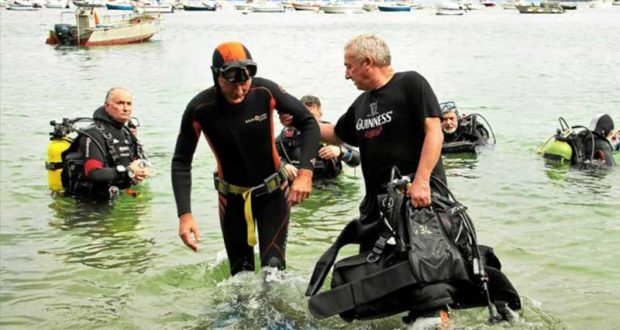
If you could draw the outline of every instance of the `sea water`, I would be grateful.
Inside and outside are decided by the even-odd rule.
[[[389,42],[395,70],[416,70],[428,79],[440,101],[455,101],[463,113],[481,113],[491,124],[497,138],[497,146],[481,150],[477,157],[445,157],[449,184],[458,199],[468,207],[481,243],[494,247],[509,278],[522,295],[524,307],[520,320],[504,326],[486,326],[486,309],[453,312],[455,328],[608,329],[620,324],[620,220],[619,211],[620,182],[618,169],[597,172],[548,167],[536,152],[538,146],[555,133],[560,115],[571,125],[587,125],[596,113],[607,112],[620,127],[620,68],[618,64],[620,7],[593,9],[584,6],[563,15],[523,15],[499,7],[472,12],[460,17],[435,16],[431,10],[353,15],[331,15],[300,12],[277,14],[243,14],[230,9],[211,13],[178,12],[164,17],[162,34],[147,43],[87,49],[44,45],[47,30],[60,20],[60,10],[45,9],[34,12],[0,11],[0,207],[0,327],[7,329],[101,328],[144,329],[217,328],[252,329],[401,328],[399,316],[382,320],[347,323],[335,317],[320,321],[309,314],[304,291],[316,261],[348,221],[355,217],[364,189],[361,170],[348,169],[334,182],[316,186],[309,200],[293,209],[287,251],[288,270],[284,275],[245,274],[230,279],[219,225],[216,194],[212,186],[212,173],[217,163],[203,139],[194,157],[192,203],[203,240],[196,254],[183,245],[177,234],[178,222],[168,169],[185,105],[194,95],[213,84],[210,69],[213,47],[222,42],[235,39],[247,45],[258,64],[258,75],[274,80],[295,97],[310,93],[321,97],[325,120],[336,121],[360,92],[344,78],[343,45],[358,33],[375,33]],[[50,120],[89,115],[102,104],[106,91],[112,86],[125,86],[134,93],[134,115],[141,119],[140,136],[156,174],[141,186],[139,198],[123,197],[112,207],[76,205],[74,201],[49,194],[44,167]]]

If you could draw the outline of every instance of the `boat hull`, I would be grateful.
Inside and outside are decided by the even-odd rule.
[[[522,14],[561,14],[565,13],[564,9],[558,6],[559,7],[545,7],[528,5],[516,5],[517,10]]]
[[[159,20],[148,16],[146,17],[136,17],[117,25],[98,25],[97,27],[89,29],[80,35],[79,45],[87,47],[100,46],[120,45],[127,44],[144,42],[150,40],[156,33],[160,32]],[[77,46],[78,43],[75,37],[69,40],[62,40],[55,30],[51,30],[46,41],[47,44],[54,45],[60,44],[70,46]]]
[[[378,5],[377,7],[379,11],[384,12],[407,12],[411,11],[411,6],[404,6],[406,5],[400,6],[388,6]]]
[[[147,13],[155,14],[158,13],[174,13],[174,7],[170,4],[166,5],[145,5],[139,8],[144,11],[142,12]]]
[[[365,11],[362,6],[358,6],[336,5],[327,5],[325,6],[321,6],[320,8],[324,13],[329,14],[360,14],[365,12]]]
[[[126,4],[111,4],[109,3],[105,5],[108,10],[118,10],[129,11],[133,11],[134,7],[132,5]]]
[[[216,7],[215,6],[199,5],[183,5],[183,9],[186,11],[216,11]]]

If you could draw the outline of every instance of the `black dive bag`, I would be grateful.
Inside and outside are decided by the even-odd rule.
[[[309,303],[310,312],[317,318],[323,318],[338,314],[345,320],[380,318],[407,311],[417,314],[448,305],[454,308],[480,306],[488,306],[492,322],[509,318],[506,307],[520,309],[519,295],[504,275],[499,270],[502,266],[490,247],[478,247],[474,227],[466,212],[466,207],[456,201],[446,186],[438,178],[432,177],[432,205],[427,208],[414,209],[404,193],[410,178],[397,175],[398,170],[394,167],[387,194],[378,196],[382,220],[372,224],[363,224],[358,220],[352,221],[345,227],[332,246],[321,256],[314,269],[306,295],[310,296]],[[358,243],[371,235],[375,237],[378,232],[379,236],[372,250],[334,262],[341,247],[351,243]],[[332,265],[333,269],[331,290],[318,293]],[[493,276],[493,292],[489,294],[487,269]],[[496,316],[491,300],[496,304],[500,317]]]

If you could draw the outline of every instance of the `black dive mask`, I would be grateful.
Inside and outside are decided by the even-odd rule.
[[[255,76],[257,71],[257,67],[256,63],[250,60],[243,61],[237,61],[228,63],[223,67],[220,68],[212,66],[213,73],[217,76],[221,74],[223,78],[227,81],[231,83],[242,83]]]

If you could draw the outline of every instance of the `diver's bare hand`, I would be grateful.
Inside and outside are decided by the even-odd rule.
[[[430,182],[427,180],[419,179],[415,178],[413,182],[408,188],[408,193],[411,199],[412,206],[416,208],[421,207],[425,207],[430,206],[431,202],[431,193]]]
[[[308,169],[299,169],[297,176],[293,182],[291,188],[289,192],[288,199],[289,205],[295,205],[302,202],[304,200],[309,196],[312,190],[312,181],[313,171]]]
[[[318,154],[320,158],[328,160],[338,158],[341,154],[341,150],[339,146],[332,145],[328,145],[328,146],[323,147],[319,150],[319,154]]]
[[[290,182],[294,181],[297,175],[298,171],[298,169],[294,166],[290,164],[285,164],[284,167],[287,174],[288,180],[292,181]]]
[[[197,225],[191,213],[185,213],[179,217],[179,235],[184,244],[196,252],[198,249],[197,245],[201,240]],[[195,237],[192,241],[192,234]]]
[[[146,167],[142,165],[142,160],[138,159],[131,162],[127,167],[133,174],[133,176],[132,180],[136,182],[141,182],[151,174],[150,171],[149,167]]]
[[[283,113],[279,113],[279,118],[280,122],[283,126],[287,126],[291,125],[293,121],[293,117],[291,114]]]

